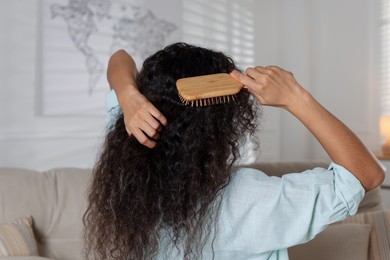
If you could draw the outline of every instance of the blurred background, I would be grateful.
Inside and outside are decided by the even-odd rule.
[[[105,131],[105,121],[104,98],[109,89],[105,73],[109,57],[117,49],[124,48],[135,57],[139,68],[146,57],[169,43],[183,41],[223,51],[232,56],[242,69],[255,65],[277,65],[293,72],[299,82],[315,96],[321,103],[342,120],[358,135],[373,152],[380,151],[383,138],[380,134],[379,125],[380,117],[389,113],[387,97],[390,88],[387,83],[388,41],[388,13],[389,6],[385,0],[271,0],[217,0],[213,1],[199,0],[20,0],[1,0],[0,8],[0,166],[29,168],[43,170],[55,167],[92,167],[100,147]],[[260,148],[246,153],[245,162],[312,161],[329,160],[310,133],[295,119],[286,112],[276,108],[264,108],[260,131]]]

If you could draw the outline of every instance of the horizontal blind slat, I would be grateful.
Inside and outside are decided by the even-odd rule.
[[[381,3],[380,26],[381,48],[381,59],[380,63],[381,67],[381,115],[390,114],[390,0],[382,0]]]

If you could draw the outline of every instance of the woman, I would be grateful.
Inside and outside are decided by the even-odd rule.
[[[101,156],[94,170],[93,182],[90,189],[89,206],[85,216],[87,253],[95,259],[288,259],[287,248],[311,239],[329,224],[355,213],[364,193],[380,185],[384,175],[381,167],[356,136],[342,123],[327,111],[306,91],[297,83],[292,74],[277,67],[259,67],[247,69],[246,75],[239,73],[231,59],[221,53],[185,44],[179,43],[167,47],[148,58],[138,76],[130,57],[121,52],[113,56],[109,66],[108,77],[115,90],[124,111],[130,111],[130,117],[125,117],[120,111],[114,92],[110,93],[108,105],[112,121]],[[297,174],[289,174],[281,178],[272,178],[257,170],[232,167],[238,156],[239,139],[247,133],[252,134],[256,126],[252,122],[256,115],[247,92],[240,92],[235,102],[204,107],[192,107],[183,105],[178,98],[175,83],[178,78],[230,71],[232,76],[242,82],[261,104],[284,108],[300,120],[320,142],[333,160],[329,169],[316,169]]]

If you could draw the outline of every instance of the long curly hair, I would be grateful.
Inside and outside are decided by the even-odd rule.
[[[236,67],[232,59],[219,52],[182,43],[175,43],[163,49],[146,59],[140,72],[137,77],[137,84],[141,93],[163,113],[168,121],[167,127],[163,128],[155,148],[150,149],[140,144],[133,136],[129,136],[126,131],[122,113],[118,117],[115,125],[108,130],[100,157],[93,170],[93,178],[89,190],[89,204],[84,216],[86,256],[95,259],[152,259],[160,250],[161,230],[169,230],[169,237],[172,245],[181,250],[184,259],[193,259],[200,255],[210,229],[218,216],[216,203],[223,189],[229,182],[233,165],[239,157],[239,147],[244,136],[252,136],[256,126],[255,121],[258,111],[254,107],[248,93],[241,91],[234,102],[203,107],[194,107],[183,105],[179,98],[175,83],[179,78],[233,71]]]

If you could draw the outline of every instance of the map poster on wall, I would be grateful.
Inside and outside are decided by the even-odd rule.
[[[124,49],[131,54],[140,68],[144,59],[166,45],[181,40],[181,0],[164,1],[158,0],[41,0],[41,18],[42,22],[41,35],[41,70],[40,81],[41,97],[40,108],[42,115],[52,116],[87,115],[101,115],[105,113],[104,105],[105,95],[109,89],[106,77],[107,65],[110,55],[119,49]]]

